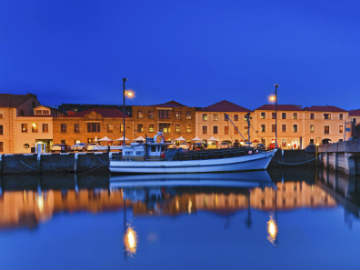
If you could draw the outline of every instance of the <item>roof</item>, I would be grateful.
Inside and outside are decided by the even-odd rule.
[[[32,94],[19,95],[11,94],[0,94],[0,107],[10,107],[15,108],[21,105],[31,98],[36,98],[36,96]]]
[[[349,116],[360,116],[360,109],[356,110],[350,110],[349,112]]]
[[[121,110],[114,108],[103,108],[97,107],[99,108],[93,108],[86,110],[78,112],[70,111],[67,112],[67,116],[70,117],[83,117],[88,114],[92,112],[95,112],[101,115],[105,118],[112,118],[123,117],[123,114]],[[128,117],[126,114],[125,117]]]
[[[301,111],[303,110],[301,106],[300,105],[282,104],[278,104],[277,106],[277,110],[280,111]],[[271,111],[275,110],[275,104],[266,104],[261,106],[254,110],[271,110]]]
[[[234,103],[230,102],[226,100],[223,100],[207,107],[201,108],[200,111],[219,112],[250,112],[250,110],[244,107],[238,105]]]
[[[160,107],[184,107],[186,106],[182,104],[173,100],[169,101],[165,103],[155,105],[155,106]]]
[[[326,106],[315,106],[305,107],[304,110],[306,111],[323,112],[347,112],[347,111],[341,108],[334,106],[324,105]]]

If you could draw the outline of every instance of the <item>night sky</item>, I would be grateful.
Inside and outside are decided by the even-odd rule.
[[[121,104],[121,77],[128,77],[128,88],[136,90],[136,97],[129,104],[153,104],[165,102],[173,99],[190,106],[206,106],[221,100],[226,99],[252,109],[267,102],[267,97],[273,90],[273,83],[279,83],[279,102],[285,104],[316,105],[332,104],[348,109],[360,109],[360,82],[359,78],[360,52],[360,30],[359,1],[319,0],[284,1],[268,0],[248,1],[234,0],[121,0],[1,0],[0,5],[0,93],[36,93],[41,103],[52,106],[64,103],[86,103]]]

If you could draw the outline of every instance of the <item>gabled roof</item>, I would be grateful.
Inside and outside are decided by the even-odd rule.
[[[21,95],[9,94],[0,94],[0,107],[8,107],[15,108],[21,105],[31,98],[36,98],[36,96],[32,94]]]
[[[325,106],[315,106],[305,107],[304,110],[306,111],[323,112],[345,112],[347,111],[343,109],[335,106],[331,106],[327,105]]]
[[[303,110],[301,106],[300,105],[282,104],[278,104],[277,106],[277,110],[280,111],[301,111]],[[271,111],[275,110],[275,104],[266,104],[254,109],[257,110],[271,110]]]
[[[248,109],[226,100],[223,100],[207,107],[201,108],[200,111],[219,112],[250,112],[250,110]]]
[[[186,106],[182,104],[173,100],[169,101],[165,103],[155,105],[155,106],[160,107],[184,107]]]
[[[122,118],[123,116],[123,114],[121,110],[114,108],[101,108],[97,107],[99,108],[93,108],[86,110],[78,112],[70,111],[67,112],[67,116],[70,117],[83,117],[88,114],[92,112],[95,112],[101,115],[105,118]],[[126,114],[125,117],[128,117]]]
[[[360,116],[360,109],[356,110],[350,110],[349,112],[349,116]]]

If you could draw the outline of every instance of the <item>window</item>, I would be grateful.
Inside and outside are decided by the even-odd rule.
[[[263,123],[261,126],[261,132],[264,133],[266,132],[266,127]]]
[[[39,115],[37,116],[42,115],[49,115],[49,111],[47,110],[35,110],[35,115]]]
[[[213,134],[218,134],[218,126],[213,126]]]
[[[180,124],[176,124],[175,127],[175,132],[180,133],[181,131],[181,129]]]
[[[144,116],[142,111],[138,111],[137,113],[137,117],[138,119],[142,119]]]
[[[293,119],[297,120],[298,118],[298,114],[297,113],[293,113]]]
[[[149,119],[153,119],[154,117],[154,112],[152,111],[148,111],[148,117]]]
[[[61,133],[66,133],[67,131],[67,125],[65,123],[61,123],[60,128]]]
[[[107,124],[107,131],[108,133],[112,133],[114,129],[114,126],[111,124]]]
[[[234,116],[234,121],[238,121],[239,119],[239,117],[236,113]]]
[[[202,114],[202,119],[203,121],[207,121],[208,119],[208,115],[206,114]]]
[[[261,112],[260,117],[260,119],[265,119],[266,117],[266,113],[265,112]]]
[[[170,111],[168,110],[160,110],[158,111],[159,115],[159,119],[169,119],[170,117]]]
[[[3,125],[0,125],[0,135],[3,135]]]
[[[276,125],[274,124],[272,124],[272,132],[275,133],[276,129]]]
[[[181,112],[175,112],[175,119],[177,120],[181,120]]]
[[[89,133],[100,132],[100,123],[89,122],[88,124],[87,122],[87,130]]]
[[[272,119],[276,119],[276,112],[272,112]]]
[[[341,112],[339,115],[339,119],[342,120],[343,120],[343,114]]]
[[[282,119],[286,119],[286,113],[282,113]]]
[[[229,126],[225,126],[224,129],[224,134],[227,135],[229,134]]]
[[[331,115],[327,113],[324,114],[324,119],[327,120],[331,119]]]
[[[159,131],[162,131],[164,133],[170,133],[171,131],[170,124],[166,123],[160,123],[159,126]]]
[[[4,114],[0,113],[0,119],[3,119],[3,115]]]
[[[204,135],[207,134],[207,126],[202,126],[202,132]]]
[[[315,131],[315,126],[314,125],[310,125],[310,133],[314,133]]]
[[[77,123],[75,123],[74,126],[74,133],[79,133],[80,131],[80,125]]]
[[[310,144],[314,144],[314,139],[310,139]]]
[[[148,129],[150,133],[153,132],[154,132],[154,126],[155,125],[151,124],[149,125],[149,129]]]
[[[218,114],[214,114],[213,116],[213,120],[216,121],[218,121]]]
[[[284,123],[282,126],[282,132],[286,132],[286,125]]]
[[[95,143],[95,139],[93,138],[88,138],[87,141],[87,143],[92,144],[90,143]]]
[[[315,119],[315,117],[314,113],[311,113],[310,115],[310,119],[313,120]]]
[[[143,132],[143,124],[138,124],[137,127],[137,132]]]
[[[191,126],[189,125],[187,125],[186,130],[187,133],[191,133],[192,131]]]
[[[21,124],[21,132],[23,133],[27,133],[28,129],[28,128],[27,124]]]
[[[343,133],[344,129],[344,127],[345,126],[341,125],[339,127],[339,133]]]
[[[330,133],[330,129],[328,125],[326,126],[324,126],[324,134],[329,134]]]
[[[186,112],[186,120],[191,120],[192,119],[191,112]]]
[[[61,144],[64,145],[66,145],[66,140],[61,140]]]
[[[4,152],[4,143],[2,142],[0,142],[0,152]]]
[[[298,132],[298,126],[299,125],[295,124],[293,126],[293,131],[294,133]]]
[[[36,123],[32,123],[32,133],[37,133],[38,131],[38,127]]]
[[[43,124],[42,125],[42,132],[44,133],[48,133],[48,125],[49,124],[45,123]]]

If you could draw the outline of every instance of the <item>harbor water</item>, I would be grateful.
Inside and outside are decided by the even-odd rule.
[[[80,175],[5,176],[1,177],[0,206],[0,241],[1,251],[0,269],[187,269],[261,269],[265,268],[288,269],[354,269],[360,266],[358,251],[360,240],[359,204],[360,179],[304,168],[260,172],[212,175],[139,176]]]

